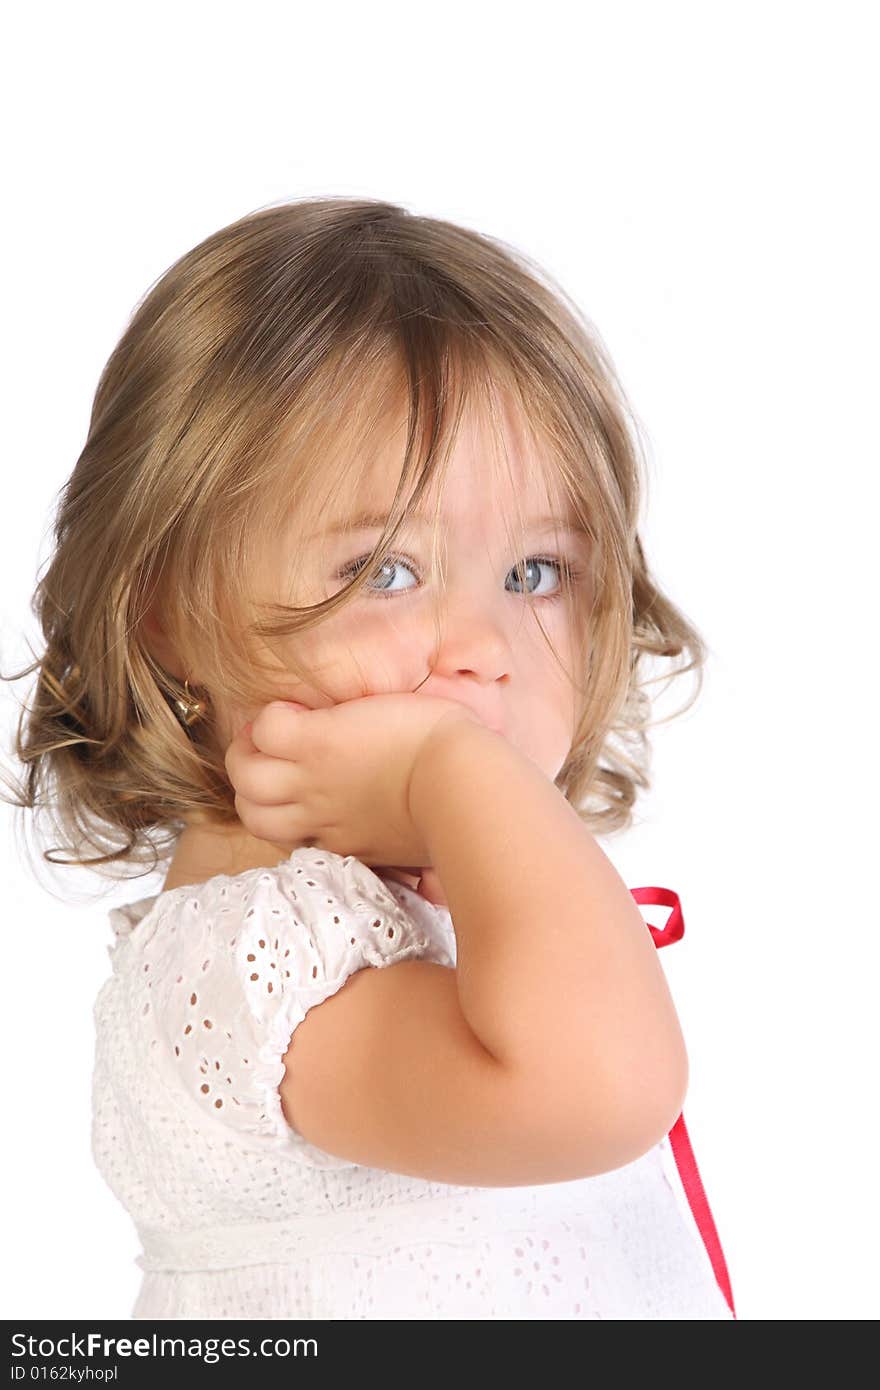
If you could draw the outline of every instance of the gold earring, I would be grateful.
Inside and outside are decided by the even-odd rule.
[[[175,703],[181,714],[184,724],[188,726],[194,723],[203,716],[205,709],[205,702],[194,698],[189,690],[188,677],[185,682],[183,699],[175,699]]]

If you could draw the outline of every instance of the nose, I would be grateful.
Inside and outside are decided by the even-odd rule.
[[[439,641],[434,651],[428,679],[418,687],[418,692],[456,701],[468,708],[490,729],[501,734],[504,725],[503,689],[509,682],[512,669],[511,645],[504,626],[504,612],[489,601],[483,604],[475,600],[472,587],[458,595],[451,583],[446,590]]]

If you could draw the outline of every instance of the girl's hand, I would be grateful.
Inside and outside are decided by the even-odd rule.
[[[448,908],[448,904],[443,887],[435,870],[430,866],[426,866],[421,872],[417,891],[421,896],[434,905]]]
[[[235,808],[246,829],[257,838],[279,846],[315,845],[341,855],[352,855],[366,863],[420,867],[426,864],[427,849],[409,815],[409,782],[415,762],[427,741],[441,724],[467,719],[480,723],[478,717],[459,702],[436,697],[405,693],[368,696],[317,709],[277,702],[266,705],[229,745],[224,759],[235,793]]]
[[[401,883],[415,891],[426,900],[436,906],[449,907],[443,886],[435,870],[429,865],[416,870],[399,869],[395,866],[389,867],[383,865],[381,875],[386,882],[390,879]]]

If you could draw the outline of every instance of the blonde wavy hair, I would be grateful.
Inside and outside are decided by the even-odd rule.
[[[13,804],[48,816],[61,842],[41,854],[51,864],[155,868],[168,859],[185,824],[237,822],[222,740],[212,714],[188,726],[180,716],[181,681],[151,655],[143,619],[159,606],[171,641],[214,697],[251,707],[283,696],[282,671],[314,683],[315,675],[278,643],[316,626],[358,596],[424,492],[442,478],[466,408],[478,410],[496,459],[507,450],[496,407],[500,393],[513,402],[545,475],[548,501],[567,503],[589,543],[589,583],[570,582],[565,595],[580,642],[577,668],[569,673],[581,697],[577,733],[555,783],[593,832],[606,835],[630,825],[638,789],[650,787],[647,658],[679,658],[666,680],[694,670],[698,682],[685,711],[699,694],[707,649],[692,623],[661,591],[648,570],[638,530],[643,460],[638,428],[598,334],[556,283],[525,256],[495,238],[379,200],[312,197],[258,210],[217,231],[173,263],[141,300],[100,376],[84,447],[58,499],[52,556],[31,600],[45,644],[30,666],[1,679],[15,681],[39,671],[30,703],[20,706],[14,752],[26,770]],[[274,528],[291,523],[302,536],[363,478],[389,425],[403,417],[407,439],[394,507],[370,560],[344,588],[312,604],[256,603],[252,578]],[[307,577],[292,546],[290,597],[303,596]],[[432,567],[443,579],[435,524]],[[494,486],[487,454],[487,501]]]

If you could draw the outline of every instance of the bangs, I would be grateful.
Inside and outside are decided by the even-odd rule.
[[[320,539],[380,527],[380,534],[370,558],[378,561],[415,517],[430,517],[436,535],[441,539],[444,491],[452,455],[467,436],[484,479],[480,505],[503,511],[511,540],[523,538],[528,520],[519,502],[527,491],[540,498],[541,517],[560,522],[554,544],[573,532],[586,542],[591,556],[596,552],[597,531],[589,497],[590,465],[582,453],[566,454],[544,393],[533,394],[517,367],[469,339],[438,340],[430,371],[408,372],[397,351],[378,353],[353,352],[351,360],[340,359],[315,387],[318,398],[334,400],[334,418],[319,417],[316,430],[303,438],[302,413],[297,422],[299,441],[282,449],[280,466],[265,499],[256,499],[247,532],[252,536],[268,526],[283,539],[291,562],[288,602],[261,604],[263,616],[250,629],[262,638],[284,637],[298,630],[297,616],[327,616],[364,587],[360,578],[332,597],[307,604],[292,601],[310,587],[305,564],[296,565]]]

